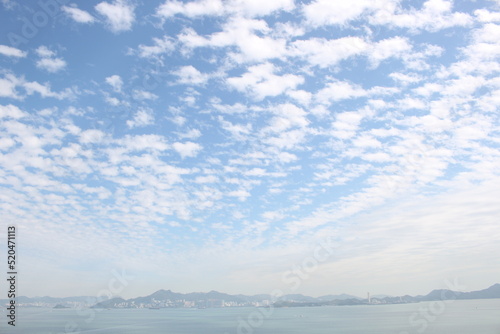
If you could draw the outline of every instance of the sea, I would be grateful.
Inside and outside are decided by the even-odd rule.
[[[409,334],[417,333],[436,334],[500,334],[500,299],[489,299],[485,300],[461,300],[426,302],[407,304],[273,308],[218,308],[196,309],[179,308],[161,309],[81,309],[17,308],[15,327],[8,325],[4,309],[0,327],[0,334],[56,334],[79,333],[120,334],[279,334]]]

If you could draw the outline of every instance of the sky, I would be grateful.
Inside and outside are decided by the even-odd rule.
[[[105,290],[129,299],[163,289],[184,293],[215,290],[232,294],[295,293],[317,296],[332,294],[425,294],[436,287],[478,291],[500,281],[500,149],[499,124],[500,88],[500,0],[352,0],[233,0],[157,1],[123,0],[89,1],[47,0],[29,2],[2,0],[0,6],[0,247],[5,250],[7,227],[15,224],[20,296],[95,296]],[[2,250],[1,267],[6,270],[6,255]]]

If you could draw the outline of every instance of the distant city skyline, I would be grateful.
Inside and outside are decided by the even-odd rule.
[[[271,293],[276,290],[313,296],[345,293],[358,296],[420,294],[452,284],[468,292],[497,283],[500,276],[500,230],[497,223],[500,216],[500,98],[500,2],[496,0],[389,0],[369,1],[305,0],[161,0],[153,1],[115,0],[21,2],[17,0],[0,1],[0,175],[0,249],[6,250],[7,226],[16,225],[18,295],[34,296],[115,295],[130,298],[161,289],[183,292],[216,290],[231,294]],[[7,257],[0,256],[0,269],[7,273]]]

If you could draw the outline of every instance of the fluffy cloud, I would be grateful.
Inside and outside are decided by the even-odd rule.
[[[239,52],[230,54],[234,60],[238,62],[251,62],[260,61],[273,58],[279,58],[287,52],[286,47],[286,41],[280,37],[276,39],[270,36],[265,36],[271,33],[271,29],[267,26],[267,21],[237,17],[231,18],[223,25],[223,30],[212,34],[207,37],[200,36],[193,29],[187,29],[179,36],[179,40],[188,48],[208,47],[221,48],[235,46]]]
[[[196,157],[201,150],[202,146],[196,143],[187,141],[189,142],[182,142],[184,143],[179,142],[173,143],[172,146],[175,151],[177,151],[181,157],[183,159],[187,157]]]
[[[44,58],[42,59],[37,61],[36,65],[38,68],[43,69],[49,72],[54,73],[59,71],[66,67],[66,62],[61,58]]]
[[[51,88],[49,83],[41,84],[35,81],[27,81],[23,78],[19,78],[11,74],[7,74],[2,78],[0,78],[0,96],[5,97],[16,99],[22,99],[27,96],[33,95],[34,93],[38,93],[42,98],[48,97],[52,97],[61,100],[74,97],[75,95],[72,89],[68,88],[62,91],[58,92],[54,92]],[[24,89],[24,95],[16,89],[20,88]]]
[[[169,36],[164,36],[162,39],[158,38],[153,38],[154,45],[150,46],[143,45],[143,44],[139,45],[138,49],[139,53],[138,53],[140,57],[145,58],[155,57],[165,53],[169,53],[175,49],[175,44]]]
[[[364,54],[370,46],[365,40],[359,37],[343,37],[343,38],[332,40],[327,40],[323,38],[313,38],[305,40],[301,40],[295,41],[292,45],[292,54],[297,56],[304,57],[312,65],[318,66],[323,68],[338,64],[342,60],[358,55]]]
[[[10,118],[17,119],[22,118],[27,116],[28,114],[24,112],[17,107],[13,105],[9,104],[10,105],[0,105],[0,118]]]
[[[4,55],[5,56],[18,58],[22,58],[26,57],[27,53],[16,48],[9,46],[4,45],[0,45],[0,54]]]
[[[277,96],[289,89],[294,89],[304,81],[302,76],[287,74],[280,76],[273,73],[278,69],[273,64],[269,63],[248,67],[248,72],[239,77],[232,77],[227,79],[228,85],[241,92],[247,93],[259,100],[261,100],[268,96]]]
[[[473,20],[471,16],[467,14],[458,12],[452,12],[453,1],[449,0],[427,0],[422,6],[420,10],[415,9],[403,10],[393,6],[393,10],[384,10],[378,11],[370,18],[370,22],[374,24],[388,25],[403,28],[407,28],[413,30],[424,30],[435,31],[456,26],[466,26],[472,24]]]
[[[152,110],[142,108],[136,112],[132,120],[128,120],[126,123],[129,128],[142,127],[150,125],[154,123],[154,114]]]
[[[112,87],[115,92],[121,92],[123,85],[123,81],[119,75],[113,75],[109,77],[106,77],[105,81]]]
[[[56,58],[56,53],[45,46],[41,46],[36,49],[36,53],[42,58],[36,62],[36,66],[41,69],[45,70],[51,73],[55,73],[65,68],[67,64],[62,58]]]
[[[136,89],[138,90],[133,90],[132,95],[135,100],[154,100],[158,98],[159,97],[155,94],[148,91],[142,90],[140,90]]]
[[[367,51],[369,60],[373,67],[377,67],[381,62],[389,58],[394,57],[402,57],[412,51],[412,46],[406,38],[398,37],[393,38],[385,39],[373,44],[371,48]]]
[[[197,85],[201,85],[206,83],[210,75],[204,74],[199,71],[193,66],[189,65],[190,66],[184,66],[173,72],[178,78],[178,83],[182,84]]]
[[[124,0],[115,0],[113,3],[101,2],[95,6],[97,12],[105,17],[108,26],[111,31],[115,33],[131,30],[133,24],[135,20],[134,6],[130,4]]]

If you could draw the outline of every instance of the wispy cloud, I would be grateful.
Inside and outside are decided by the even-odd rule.
[[[73,6],[64,6],[63,5],[62,10],[75,21],[79,23],[90,24],[94,22],[95,22],[95,18],[90,14],[87,11],[79,9],[76,5],[71,5]]]

